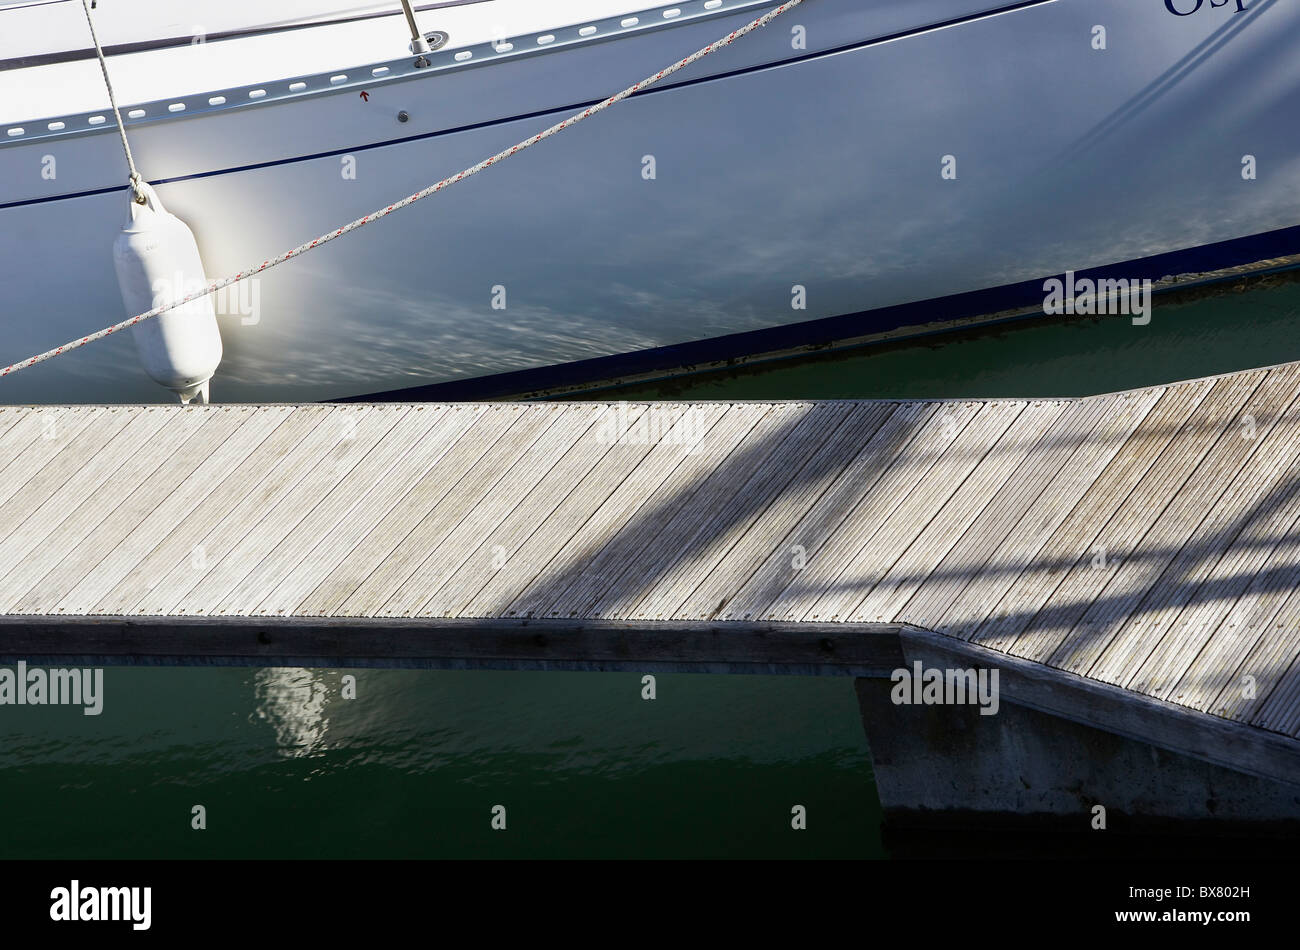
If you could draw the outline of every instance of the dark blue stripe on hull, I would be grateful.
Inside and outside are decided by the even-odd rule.
[[[506,398],[522,394],[593,385],[628,377],[659,373],[669,374],[703,364],[714,364],[761,354],[822,345],[940,321],[969,319],[1009,310],[1041,306],[1044,299],[1043,281],[1060,274],[993,288],[703,340],[531,369],[343,398],[334,402],[387,401],[395,402],[462,401]],[[1102,277],[1159,280],[1170,275],[1211,272],[1300,253],[1299,226],[1075,272],[1076,280]]]

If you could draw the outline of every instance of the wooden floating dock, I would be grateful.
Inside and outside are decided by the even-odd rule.
[[[367,664],[460,667],[832,672],[881,677],[916,655],[1002,669],[1004,698],[1260,776],[1300,783],[1300,363],[1083,399],[906,401],[0,407],[0,655],[32,661]]]

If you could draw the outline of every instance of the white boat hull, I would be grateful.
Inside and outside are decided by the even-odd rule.
[[[873,40],[997,5],[958,0],[866,5],[857,0],[810,0],[783,19],[672,78],[676,85],[628,100],[494,168],[233,289],[218,302],[225,357],[210,386],[213,401],[304,401],[362,395],[670,346],[1016,283],[1300,225],[1300,124],[1293,119],[1300,78],[1300,7],[1267,0],[1173,16],[1163,0],[1056,0],[877,43]],[[497,62],[382,80],[355,69],[332,90],[129,126],[136,160],[168,208],[194,229],[209,278],[239,271],[454,173],[695,50],[766,9],[746,4],[663,28]],[[4,287],[0,364],[8,364],[124,318],[111,253],[127,200],[122,152],[110,119],[103,127],[77,135],[0,139],[0,287]],[[175,397],[148,380],[123,334],[0,380],[0,402],[167,401]],[[1106,27],[1106,49],[1093,48],[1096,25]],[[807,49],[795,49],[793,27],[805,29]],[[40,176],[52,154],[58,177]]]

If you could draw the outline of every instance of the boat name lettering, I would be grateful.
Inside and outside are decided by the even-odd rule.
[[[1164,0],[1165,5],[1169,12],[1177,16],[1188,16],[1200,11],[1205,4],[1205,0]],[[1235,3],[1236,12],[1247,12],[1246,0],[1209,0],[1209,6],[1213,8],[1225,7],[1230,3]],[[1190,9],[1179,9],[1180,6],[1185,7],[1190,6]]]

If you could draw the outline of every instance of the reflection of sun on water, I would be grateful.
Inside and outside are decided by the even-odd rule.
[[[301,757],[325,750],[324,740],[329,722],[325,715],[327,687],[323,679],[315,671],[298,668],[269,668],[256,671],[254,678],[257,717],[270,724],[275,733],[278,751],[285,757]]]

